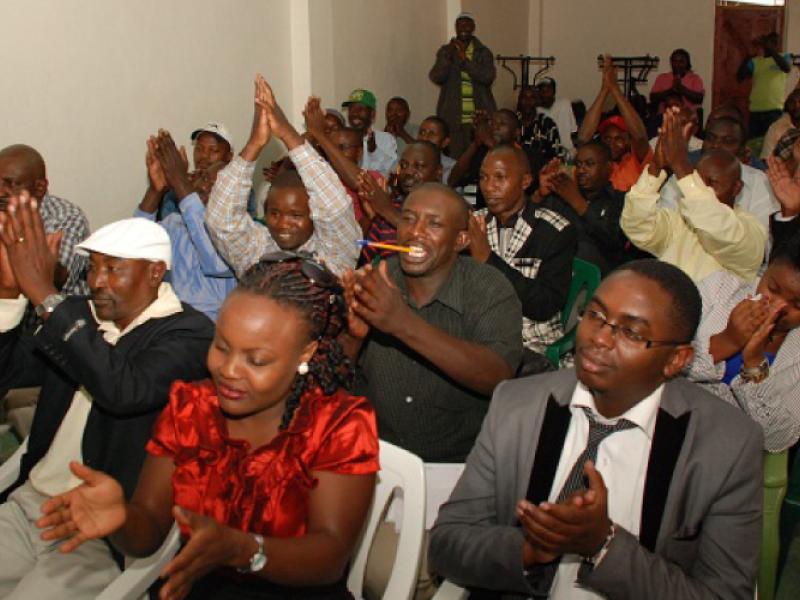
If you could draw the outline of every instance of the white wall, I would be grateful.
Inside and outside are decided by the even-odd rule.
[[[374,92],[378,102],[377,126],[381,128],[385,125],[385,104],[394,95],[406,97],[411,107],[411,121],[418,124],[425,116],[435,113],[438,89],[428,78],[428,73],[434,62],[436,50],[450,38],[443,36],[443,24],[446,19],[446,2],[442,0],[406,0],[399,2],[368,0],[311,0],[310,22],[312,59],[312,86],[314,92],[322,97],[324,107],[338,108],[353,89],[364,87]]]
[[[516,56],[528,52],[529,26],[529,2],[522,0],[462,0],[463,10],[473,13],[476,19],[476,28],[475,35],[496,55]],[[513,92],[513,77],[497,63],[497,77],[493,86],[493,94],[499,107],[514,108],[517,92]],[[510,63],[509,66],[519,75],[519,64]]]
[[[4,113],[0,125],[0,146],[23,142],[38,148],[47,162],[50,191],[78,203],[87,213],[93,229],[115,219],[128,217],[143,193],[146,183],[144,155],[146,137],[161,127],[170,129],[177,141],[189,144],[189,132],[211,119],[226,123],[240,149],[249,131],[252,112],[253,76],[260,70],[274,86],[278,98],[290,98],[292,77],[288,61],[276,49],[289,47],[289,3],[284,0],[241,0],[233,5],[213,0],[136,0],[74,0],[66,3],[43,0],[6,0],[0,3],[0,21],[3,25],[0,53],[4,58],[0,89]]]
[[[530,0],[530,29],[529,52],[555,56],[557,61],[552,73],[558,84],[558,93],[572,99],[581,99],[589,106],[600,88],[600,75],[596,60],[598,54],[636,55],[649,54],[661,57],[661,67],[657,73],[651,73],[648,83],[640,88],[640,93],[647,94],[658,73],[669,71],[669,57],[674,48],[685,47],[691,55],[694,69],[703,79],[707,91],[705,105],[707,113],[711,97],[715,2],[711,0],[618,0],[609,1],[585,0]]]

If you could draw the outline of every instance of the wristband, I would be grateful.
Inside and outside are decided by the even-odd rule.
[[[611,521],[610,530],[602,546],[594,555],[587,557],[583,557],[585,562],[593,566],[597,565],[605,555],[616,534],[616,524]]]
[[[758,366],[750,368],[744,366],[743,364],[740,371],[740,376],[743,381],[747,383],[761,383],[769,376],[770,370],[770,366],[768,361],[765,357]]]

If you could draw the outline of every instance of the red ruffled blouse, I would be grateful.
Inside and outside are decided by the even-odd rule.
[[[211,517],[223,524],[243,531],[278,537],[299,537],[306,534],[309,494],[317,482],[312,473],[317,470],[346,474],[370,474],[379,471],[379,448],[375,415],[371,405],[364,397],[354,397],[341,390],[332,396],[326,396],[318,389],[303,396],[289,427],[263,446],[253,449],[247,441],[229,438],[225,419],[219,407],[215,387],[211,381],[189,383],[178,381],[172,385],[169,403],[155,424],[152,437],[146,448],[151,455],[171,457],[176,465],[173,477],[174,503],[189,510]]]

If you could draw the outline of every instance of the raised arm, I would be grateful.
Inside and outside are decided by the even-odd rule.
[[[606,74],[604,69],[601,79],[601,86],[595,99],[585,114],[584,119],[577,133],[577,140],[579,145],[588,142],[594,137],[600,122],[605,104],[610,91],[608,87]]]
[[[303,112],[308,133],[312,135],[323,150],[333,168],[341,179],[352,191],[358,187],[358,181],[361,170],[358,165],[346,157],[337,145],[333,143],[325,133],[325,117],[319,97],[309,97]]]
[[[605,84],[617,106],[628,128],[631,138],[631,146],[639,161],[644,161],[650,150],[646,128],[640,116],[621,90],[617,81],[616,70],[609,55],[605,55],[604,60],[604,76]]]
[[[266,108],[267,95],[264,78],[259,75],[256,79],[253,123],[249,140],[238,156],[233,159],[229,165],[219,172],[216,182],[212,189],[206,209],[205,220],[210,235],[220,254],[239,276],[251,265],[267,252],[276,246],[267,229],[254,221],[247,211],[247,207],[256,160],[270,139],[272,134]]]

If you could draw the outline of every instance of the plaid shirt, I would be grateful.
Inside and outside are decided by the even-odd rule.
[[[296,250],[309,253],[324,262],[336,276],[355,266],[359,251],[356,241],[360,238],[360,229],[355,219],[352,203],[336,173],[307,142],[289,152],[289,157],[295,166],[309,194],[309,206],[315,230],[309,240]],[[205,220],[212,239],[220,254],[235,271],[238,277],[267,253],[279,251],[280,247],[265,227],[255,222],[247,212],[247,199],[251,189],[255,164],[237,156],[218,175],[207,205]]]
[[[85,295],[89,291],[84,276],[88,258],[84,256],[77,255],[74,251],[75,246],[86,239],[90,232],[88,220],[81,209],[67,200],[47,194],[43,199],[40,206],[40,213],[46,233],[51,233],[59,231],[64,232],[59,251],[59,263],[68,269],[68,277],[61,290],[68,295]]]
[[[542,354],[546,346],[558,340],[564,334],[561,322],[561,311],[567,299],[572,272],[572,263],[577,251],[577,233],[575,227],[565,217],[554,211],[527,203],[510,227],[500,227],[498,221],[485,208],[475,213],[487,217],[487,236],[492,252],[487,262],[502,271],[513,285],[522,303],[522,334],[524,347]]]

